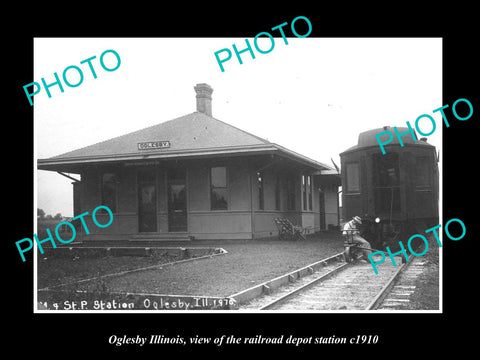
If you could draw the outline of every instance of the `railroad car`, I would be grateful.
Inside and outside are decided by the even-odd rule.
[[[409,236],[414,233],[423,233],[425,229],[438,224],[439,216],[439,183],[438,156],[435,146],[428,143],[426,137],[415,141],[411,135],[402,136],[403,147],[399,142],[398,138],[394,136],[392,142],[385,146],[386,153],[383,155],[375,135],[387,130],[394,134],[393,128],[387,126],[359,133],[358,144],[340,153],[342,174],[342,208],[344,221],[348,221],[354,216],[361,216],[363,220],[363,237],[369,241],[375,249],[383,249],[387,246],[398,249],[398,242],[403,240],[405,247]],[[396,127],[399,133],[407,132],[408,128]]]

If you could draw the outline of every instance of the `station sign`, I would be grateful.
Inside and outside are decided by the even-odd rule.
[[[153,141],[151,142],[142,142],[137,144],[138,148],[138,150],[152,150],[164,148],[170,148],[170,141]]]

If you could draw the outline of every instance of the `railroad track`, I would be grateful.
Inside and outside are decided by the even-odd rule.
[[[425,264],[425,260],[417,258],[413,258],[408,264],[408,268],[403,271],[396,283],[384,298],[378,306],[378,310],[407,310],[411,309],[410,300],[416,290],[416,284],[420,275],[424,272]]]
[[[313,274],[307,278],[302,279],[302,283],[294,283],[284,289],[278,291],[272,296],[265,296],[251,303],[247,308],[261,310],[303,311],[320,310],[373,310],[377,308],[391,289],[399,275],[407,264],[402,264],[400,258],[397,258],[397,267],[393,267],[392,262],[384,262],[378,268],[379,273],[375,274],[370,263],[347,263],[341,262],[329,265],[317,274]]]

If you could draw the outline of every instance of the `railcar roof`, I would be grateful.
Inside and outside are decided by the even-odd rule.
[[[340,154],[342,154],[347,152],[369,147],[379,147],[379,144],[377,140],[376,135],[382,133],[380,132],[389,131],[393,134],[392,141],[384,146],[386,147],[394,145],[400,145],[399,141],[394,131],[393,127],[389,126],[383,126],[385,127],[372,129],[364,132],[360,133],[358,137],[358,141],[357,145],[351,147]],[[416,145],[420,146],[435,147],[427,142],[425,137],[416,141],[413,140],[412,136],[406,135],[402,137],[402,142],[406,145]],[[401,134],[406,132],[409,130],[408,127],[397,127],[397,131]],[[419,138],[414,129],[417,139]]]

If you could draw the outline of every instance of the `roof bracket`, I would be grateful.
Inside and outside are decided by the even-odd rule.
[[[75,181],[76,182],[81,182],[81,180],[76,179],[72,177],[61,172],[57,171],[57,173],[70,179]]]

